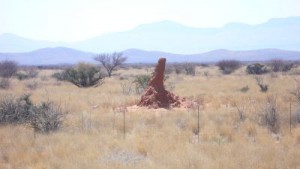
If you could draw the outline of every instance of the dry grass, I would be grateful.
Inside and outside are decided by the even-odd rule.
[[[155,169],[164,168],[180,169],[187,168],[300,168],[300,125],[293,124],[292,135],[289,131],[289,100],[294,101],[289,92],[294,88],[294,78],[299,78],[299,75],[277,74],[277,78],[267,74],[265,78],[269,85],[269,92],[261,93],[252,76],[244,74],[244,68],[239,69],[231,75],[222,76],[216,67],[203,68],[199,66],[196,70],[196,76],[179,75],[171,74],[167,81],[172,83],[175,87],[173,93],[192,99],[201,99],[200,120],[200,140],[198,144],[197,129],[197,109],[184,109],[178,108],[170,110],[149,110],[142,108],[135,110],[129,109],[126,113],[126,137],[123,139],[123,112],[117,107],[124,106],[131,106],[138,102],[140,96],[135,94],[123,94],[119,76],[105,79],[104,84],[96,88],[81,89],[67,82],[59,82],[51,78],[52,70],[43,70],[34,81],[38,84],[36,89],[31,90],[25,86],[30,80],[20,81],[13,79],[11,87],[7,90],[0,90],[1,97],[11,94],[16,96],[31,92],[33,101],[37,103],[48,100],[52,101],[68,111],[67,117],[62,130],[47,135],[34,133],[32,129],[24,125],[16,125],[0,126],[0,168],[63,168],[78,169],[87,168],[91,169],[96,168],[134,168],[143,169],[151,168]],[[277,97],[278,108],[280,113],[280,131],[278,135],[271,134],[266,126],[259,125],[259,115],[267,99],[271,95]],[[128,79],[132,79],[135,74],[151,74],[151,70],[129,69],[115,72]],[[242,110],[245,116],[245,120],[240,120],[236,104]],[[248,92],[240,92],[241,88],[246,85],[250,86]],[[209,77],[204,76],[202,72],[209,72]]]

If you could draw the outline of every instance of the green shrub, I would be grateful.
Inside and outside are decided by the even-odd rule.
[[[239,90],[244,93],[248,92],[249,88],[250,89],[248,85],[247,85],[243,87]]]
[[[33,107],[32,110],[32,118],[30,123],[35,132],[48,133],[52,131],[56,131],[57,130],[61,127],[63,122],[64,114],[57,106],[54,106],[54,104],[50,102],[44,102],[39,105]]]
[[[79,87],[88,87],[100,85],[104,77],[100,69],[90,64],[84,63],[80,63],[73,68],[69,68],[60,73],[55,73],[51,76],[53,77],[57,79],[57,80],[68,81]]]
[[[251,64],[247,66],[246,70],[248,74],[254,74],[258,75],[263,74],[268,72],[268,71],[265,65],[260,64],[258,63],[254,63],[256,64]]]
[[[24,123],[29,121],[31,117],[30,111],[33,106],[33,105],[30,99],[29,100],[30,95],[24,95],[17,99],[12,97],[7,97],[3,98],[0,102],[0,124],[9,124]]]
[[[54,131],[58,129],[62,126],[64,114],[59,107],[55,106],[52,102],[44,102],[39,105],[34,105],[30,99],[30,95],[24,95],[19,98],[9,97],[2,98],[0,101],[0,124],[29,124],[36,132],[49,133],[50,131]]]
[[[145,89],[148,85],[148,83],[151,78],[151,76],[149,75],[139,75],[137,76],[136,76],[133,82],[136,86],[136,93],[140,93],[145,90]]]

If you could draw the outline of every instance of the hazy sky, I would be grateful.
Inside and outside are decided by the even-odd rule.
[[[300,16],[300,0],[0,0],[0,34],[5,33],[12,33],[29,38],[42,40],[59,41],[76,41],[86,39],[94,36],[117,31],[125,31],[131,29],[140,24],[149,23],[164,20],[170,20],[194,27],[219,27],[229,22],[240,22],[250,24],[256,24],[264,22],[271,18],[279,18],[293,16]]]

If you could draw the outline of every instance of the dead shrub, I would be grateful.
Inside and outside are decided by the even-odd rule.
[[[236,60],[223,60],[221,61],[220,61],[216,64],[222,72],[224,74],[230,74],[242,66],[241,62]]]
[[[264,77],[262,76],[254,76],[255,81],[256,79],[256,84],[260,87],[260,91],[263,92],[267,92],[268,90],[268,83],[267,85],[264,81]]]
[[[275,72],[286,72],[292,69],[294,65],[293,63],[279,59],[274,59],[270,61],[269,60],[269,64],[270,66],[272,71]]]
[[[268,96],[267,101],[263,108],[261,113],[260,114],[260,123],[263,125],[267,126],[269,130],[273,133],[278,133],[280,128],[280,118],[278,110],[278,107],[276,101],[276,97],[272,96],[274,97],[269,97]]]

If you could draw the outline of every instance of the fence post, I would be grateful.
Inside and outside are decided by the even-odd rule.
[[[125,121],[126,116],[126,112],[124,109],[123,114],[123,137],[125,140],[126,128],[126,119]]]
[[[292,117],[291,111],[292,113],[291,106],[291,101],[290,104],[290,135],[292,133],[291,129],[292,131],[292,118],[291,115]]]
[[[200,110],[199,105],[198,103],[198,131],[197,129],[198,137],[198,145],[200,141],[200,112],[199,108]]]

